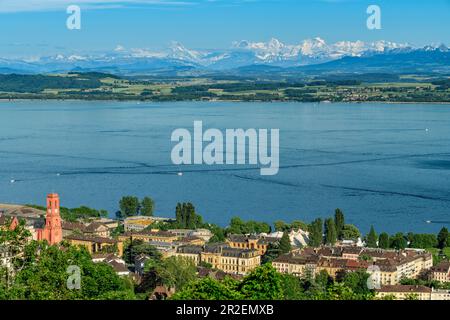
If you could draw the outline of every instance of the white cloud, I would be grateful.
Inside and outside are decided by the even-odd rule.
[[[98,8],[118,8],[130,5],[145,5],[180,6],[189,6],[198,3],[198,1],[192,0],[179,1],[173,0],[0,0],[0,13],[31,11],[42,11],[65,10],[70,5],[78,5],[83,8],[91,9]]]

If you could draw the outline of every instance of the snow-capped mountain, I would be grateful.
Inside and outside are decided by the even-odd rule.
[[[167,49],[158,51],[141,48],[129,48],[119,45],[113,50],[101,53],[83,54],[78,53],[64,54],[20,60],[0,59],[0,73],[17,72],[29,73],[38,72],[59,72],[75,70],[92,70],[121,73],[144,73],[156,70],[162,72],[167,72],[175,70],[227,70],[256,65],[272,66],[281,68],[308,66],[330,62],[350,57],[356,57],[365,58],[377,55],[402,54],[415,51],[432,52],[449,52],[449,48],[444,45],[433,45],[422,48],[415,48],[408,44],[391,42],[382,40],[374,42],[352,41],[341,41],[329,44],[319,37],[303,40],[296,44],[287,44],[273,38],[266,42],[253,42],[245,40],[234,42],[229,49],[217,50],[197,50],[189,49],[178,42],[172,42]]]
[[[407,44],[401,44],[385,41],[379,41],[370,43],[366,43],[362,41],[342,41],[332,44],[328,44],[319,37],[305,40],[298,44],[293,45],[285,44],[274,38],[267,42],[255,42],[241,41],[233,45],[236,48],[250,51],[255,53],[255,57],[262,63],[272,63],[289,62],[298,65],[306,65],[316,63],[320,63],[338,59],[347,56],[357,57],[370,54],[383,53],[395,49],[406,49],[411,47]]]

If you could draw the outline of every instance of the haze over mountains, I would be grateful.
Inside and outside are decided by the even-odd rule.
[[[274,38],[267,42],[240,41],[233,43],[232,48],[221,50],[192,50],[175,41],[164,51],[152,51],[144,49],[128,49],[119,45],[114,51],[98,54],[76,55],[58,55],[28,59],[0,59],[0,73],[43,73],[77,71],[99,71],[126,75],[147,73],[170,74],[189,73],[193,74],[229,72],[276,72],[364,72],[427,72],[450,73],[450,49],[444,45],[431,45],[421,48],[416,48],[408,44],[391,42],[383,40],[369,43],[361,41],[341,41],[328,45],[324,39],[318,38],[304,40],[298,44],[286,44]]]

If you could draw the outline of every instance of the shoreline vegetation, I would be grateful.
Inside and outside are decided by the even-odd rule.
[[[109,74],[95,72],[79,73],[72,72],[65,74],[41,75],[20,75],[16,74],[0,75],[0,101],[28,100],[97,101],[175,102],[182,101],[229,102],[300,102],[333,103],[340,102],[347,103],[437,103],[446,104],[450,103],[450,79],[444,76],[369,74],[354,74],[326,75],[293,79],[238,78],[190,77],[121,77]]]

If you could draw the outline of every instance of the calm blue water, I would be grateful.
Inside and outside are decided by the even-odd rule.
[[[378,231],[401,231],[436,232],[443,224],[426,224],[425,220],[450,221],[450,105],[331,104],[261,103],[184,103],[50,102],[0,102],[0,202],[44,204],[47,192],[58,192],[62,198],[62,205],[70,207],[86,205],[115,212],[119,198],[124,195],[151,196],[156,202],[158,215],[173,216],[177,201],[192,201],[206,220],[224,225],[234,216],[271,222],[280,219],[287,221],[296,219],[310,221],[316,217],[332,215],[337,206],[346,213],[347,222],[356,224],[366,232],[372,223]],[[169,138],[175,128],[192,128],[194,120],[202,120],[205,128],[280,128],[280,170],[276,177],[260,176],[259,169],[241,170],[219,167],[197,166],[179,168],[171,165],[170,152],[173,146]],[[184,176],[176,175],[183,170]]]

